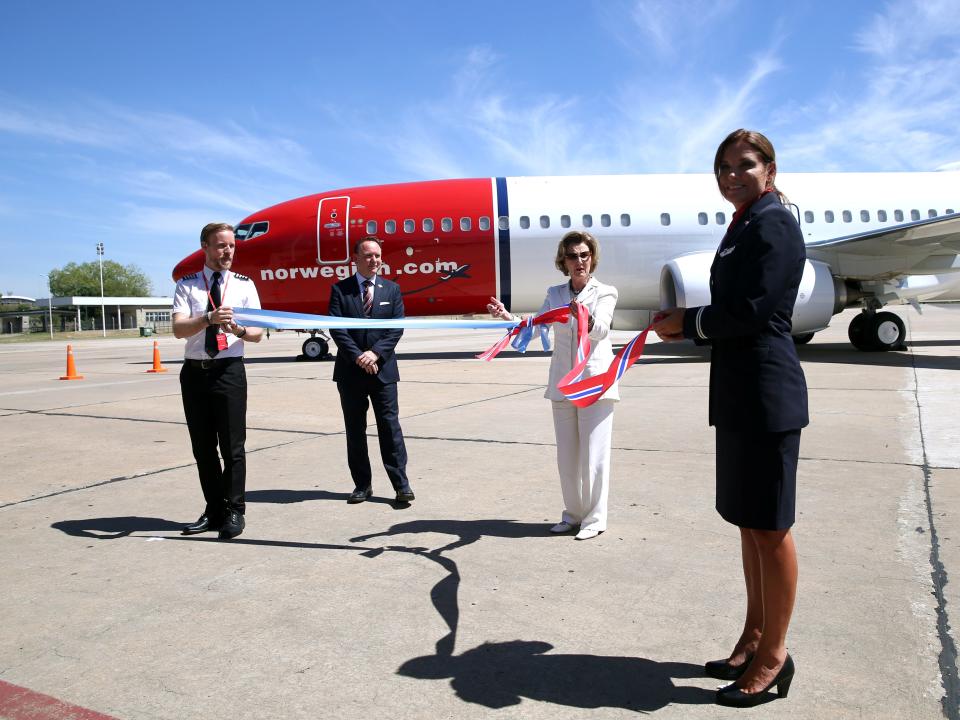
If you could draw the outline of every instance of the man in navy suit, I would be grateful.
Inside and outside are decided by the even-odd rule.
[[[355,488],[347,500],[350,504],[365,502],[372,494],[372,477],[366,436],[367,408],[372,405],[377,426],[382,461],[399,503],[410,503],[415,497],[406,475],[407,454],[399,420],[397,383],[399,379],[395,348],[403,333],[403,329],[334,329],[330,333],[338,348],[333,374],[340,396],[346,431],[348,462]],[[400,286],[377,275],[382,265],[380,240],[368,235],[354,245],[353,256],[357,269],[356,274],[335,284],[330,291],[329,315],[341,317],[384,319],[405,317]]]

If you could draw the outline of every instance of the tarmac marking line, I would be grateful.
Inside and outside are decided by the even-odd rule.
[[[112,716],[107,715],[59,700],[55,698],[0,680],[0,715],[7,720],[117,720]]]

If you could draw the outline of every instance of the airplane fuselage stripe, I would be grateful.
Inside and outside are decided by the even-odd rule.
[[[509,217],[509,208],[506,179],[505,177],[496,177],[497,214],[493,221],[497,225],[498,239],[500,283],[500,299],[507,310],[511,311],[511,288],[510,233],[509,229],[500,229],[499,217]]]

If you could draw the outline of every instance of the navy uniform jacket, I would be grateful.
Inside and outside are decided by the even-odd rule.
[[[794,215],[782,205],[775,193],[768,193],[757,200],[728,232],[711,266],[711,305],[687,309],[684,315],[684,336],[709,341],[712,346],[711,354],[709,424],[726,430],[779,432],[803,428],[809,423],[806,384],[791,334],[793,309],[803,272],[806,255],[802,234]]]
[[[395,352],[395,348],[403,333],[403,329],[385,329],[381,330],[367,329],[330,329],[330,335],[338,347],[332,380],[349,384],[362,383],[368,379],[368,374],[356,364],[356,358],[367,350],[371,350],[379,357],[377,378],[383,383],[394,383],[400,381]],[[359,284],[355,275],[332,285],[328,313],[333,316],[363,318],[363,300]],[[399,286],[395,283],[377,276],[375,280],[371,317],[375,319],[403,318],[404,314],[403,302]]]

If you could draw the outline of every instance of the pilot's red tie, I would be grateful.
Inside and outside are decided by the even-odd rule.
[[[363,308],[363,313],[365,317],[371,317],[373,302],[373,283],[370,279],[363,282],[364,291]]]

